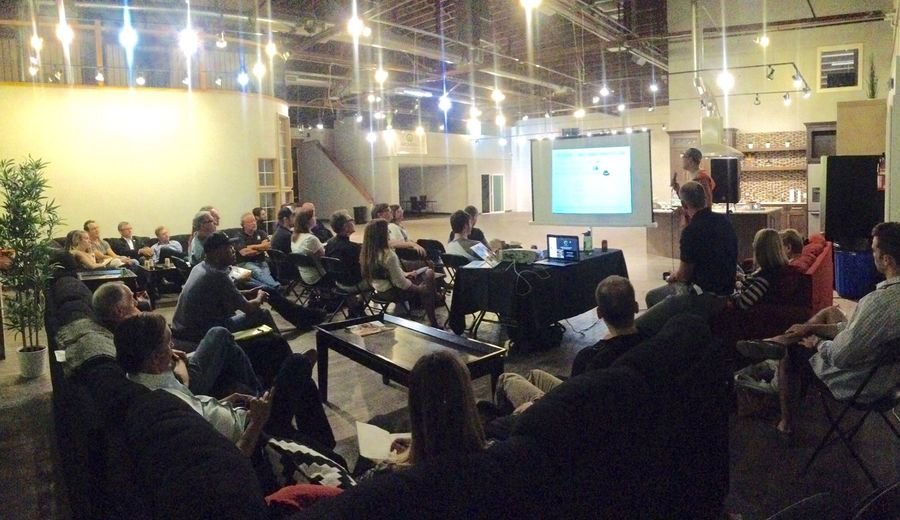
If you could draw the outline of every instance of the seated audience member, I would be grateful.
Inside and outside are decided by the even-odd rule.
[[[268,215],[266,210],[260,207],[256,207],[252,209],[251,213],[254,217],[257,223],[257,229],[265,231],[268,233],[267,224]]]
[[[331,225],[336,235],[325,244],[325,256],[340,259],[343,270],[341,274],[335,277],[335,283],[338,288],[351,292],[365,291],[370,289],[369,285],[362,279],[360,264],[361,245],[351,241],[350,237],[355,231],[355,225],[353,219],[346,210],[340,210],[331,215]],[[364,302],[358,295],[350,297],[347,303],[351,316],[362,315]]]
[[[210,214],[214,220],[217,227],[220,225],[220,215],[217,209],[214,206],[208,205],[200,208],[198,211],[199,212],[205,211],[210,213]],[[195,231],[199,230],[199,228],[194,230]]]
[[[788,261],[793,260],[801,255],[804,244],[803,238],[797,230],[793,229],[785,229],[779,233]]]
[[[484,234],[480,229],[476,227],[477,221],[480,214],[478,210],[475,206],[469,205],[464,208],[463,210],[469,217],[471,221],[470,224],[471,227],[468,239],[480,242],[489,248],[489,244]],[[452,241],[455,233],[451,230],[448,242]]]
[[[418,360],[410,373],[408,399],[412,438],[395,441],[391,448],[397,455],[378,464],[367,476],[404,469],[422,463],[444,460],[448,461],[484,450],[487,446],[476,408],[469,371],[456,355],[442,351],[425,355]]]
[[[179,296],[173,319],[173,329],[177,337],[189,340],[199,340],[213,326],[223,326],[234,332],[266,324],[278,331],[271,314],[260,306],[268,300],[279,314],[298,329],[306,330],[323,320],[324,315],[321,311],[305,308],[289,301],[277,291],[263,287],[240,292],[229,277],[228,272],[235,259],[235,253],[228,237],[223,233],[214,233],[204,241],[206,259],[193,268]],[[244,314],[235,314],[238,310]]]
[[[152,258],[154,263],[164,262],[166,258],[173,257],[182,258],[183,252],[182,243],[170,240],[169,232],[165,226],[160,226],[155,229],[154,233],[157,239],[157,243],[151,246]]]
[[[314,204],[310,202],[306,202],[301,205],[299,209],[311,211],[314,223],[309,231],[313,234],[323,243],[332,238],[334,234],[329,230],[316,219],[315,220],[316,209]]]
[[[608,367],[623,354],[648,337],[640,333],[635,325],[635,314],[638,310],[633,286],[627,278],[611,275],[600,282],[595,291],[598,319],[605,320],[609,333],[594,345],[580,350],[572,363],[571,378],[587,371],[603,369]],[[535,369],[530,371],[527,378],[514,373],[505,373],[500,376],[495,397],[495,402],[501,414],[521,413],[534,401],[560,384],[562,380],[542,370]]]
[[[303,355],[295,354],[282,366],[273,389],[258,397],[236,393],[219,400],[209,396],[196,394],[178,380],[172,371],[174,358],[171,333],[162,315],[145,313],[128,318],[120,323],[114,334],[117,360],[131,380],[152,390],[163,390],[180,399],[201,416],[220,434],[233,441],[244,455],[252,459],[264,491],[268,493],[287,485],[312,482],[335,487],[349,487],[355,484],[344,467],[344,461],[330,450],[335,446],[333,434],[311,378],[312,365]],[[318,452],[315,463],[309,460],[309,449]]]
[[[366,227],[360,260],[362,277],[379,293],[388,293],[394,291],[417,297],[426,311],[430,326],[439,327],[435,312],[436,289],[434,271],[427,267],[422,268],[416,272],[407,273],[403,271],[397,254],[390,248],[388,241],[387,221],[379,218],[372,221]]]
[[[401,232],[397,231],[391,234],[389,223],[388,230],[388,238],[390,247],[395,249],[399,248],[408,249],[414,249],[423,259],[426,255],[426,250],[416,243],[404,238]],[[383,203],[377,203],[372,210],[372,219],[383,219],[390,223],[394,220],[394,215],[390,205]]]
[[[304,207],[297,212],[294,219],[294,230],[291,239],[291,252],[306,255],[317,260],[319,258],[324,255],[324,246],[317,236],[310,231],[317,224],[313,210]],[[318,265],[314,267],[302,266],[298,268],[303,281],[308,284],[316,284],[326,272]]]
[[[204,244],[207,238],[216,232],[218,224],[216,218],[208,211],[199,211],[193,218],[192,223],[192,227],[195,231],[190,243],[190,261],[191,265],[196,265],[204,260]]]
[[[222,327],[213,327],[207,333],[193,352],[186,354],[182,351],[173,349],[173,371],[176,378],[194,393],[222,397],[234,392],[250,393],[255,396],[261,395],[263,389],[246,354],[235,342],[232,333]],[[141,314],[133,292],[122,282],[108,282],[100,286],[92,295],[92,306],[97,317],[106,328],[113,332],[120,323],[129,318]]]
[[[273,278],[268,265],[266,251],[271,250],[271,244],[267,233],[257,227],[257,219],[250,213],[246,213],[241,218],[241,231],[237,234],[234,245],[237,251],[237,265],[250,271],[253,285],[261,285],[275,289],[279,289],[279,283]]]
[[[389,233],[389,239],[399,241],[409,241],[409,235],[402,223],[404,219],[404,212],[402,206],[395,204],[389,205],[390,213],[390,217],[388,229]]]
[[[114,268],[123,266],[123,262],[118,258],[103,255],[98,259],[87,232],[80,230],[74,230],[69,232],[66,238],[66,249],[74,258],[79,268],[86,269]]]
[[[747,310],[758,302],[777,303],[790,299],[798,287],[799,280],[796,276],[796,271],[789,267],[778,232],[771,228],[759,230],[755,235],[753,245],[755,270],[747,275],[739,275],[739,287],[728,296],[680,294],[668,297],[658,304],[650,308],[637,319],[637,327],[646,335],[655,335],[672,316],[684,312],[689,312],[708,319],[724,309]]]
[[[111,245],[105,240],[100,237],[101,232],[98,224],[94,220],[89,220],[84,223],[83,229],[88,233],[90,243],[92,247],[93,253],[97,262],[103,262],[104,258],[114,259],[118,259],[122,265],[137,265],[140,263],[136,260],[125,256],[118,256],[113,250]]]
[[[451,239],[446,248],[446,253],[462,256],[472,260],[479,260],[480,258],[472,252],[472,246],[480,242],[469,239],[469,233],[471,229],[471,220],[468,214],[461,210],[457,210],[450,217],[451,228],[453,232]]]
[[[110,244],[113,250],[117,255],[131,258],[139,261],[152,256],[152,249],[142,243],[138,243],[133,236],[133,229],[129,222],[123,221],[118,224],[117,229],[120,234],[120,238],[110,240]]]
[[[802,382],[818,380],[825,384],[838,399],[848,399],[852,397],[870,371],[884,355],[887,342],[900,338],[900,222],[887,222],[876,225],[872,232],[873,239],[872,246],[875,268],[887,278],[878,284],[876,290],[861,298],[849,322],[837,306],[825,308],[805,323],[792,325],[783,335],[760,341],[738,341],[737,350],[750,358],[781,358],[778,369],[778,386],[781,416],[776,428],[787,435],[794,432],[794,417],[800,404],[799,393]],[[900,362],[878,370],[857,400],[864,402],[871,402],[887,394],[900,380]]]
[[[286,254],[291,253],[291,241],[294,212],[290,206],[285,206],[280,209],[277,215],[278,220],[276,225],[276,229],[272,237],[271,243],[273,248]]]
[[[725,215],[712,212],[707,202],[704,186],[691,180],[680,187],[680,196],[686,217],[690,222],[683,230],[680,240],[680,261],[678,270],[667,278],[667,285],[649,290],[646,296],[647,307],[651,308],[669,295],[690,294],[694,295],[711,293],[722,296],[730,295],[734,288],[737,260],[737,238],[733,227]]]

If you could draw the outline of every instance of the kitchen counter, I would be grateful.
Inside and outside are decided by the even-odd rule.
[[[758,230],[768,228],[781,229],[782,213],[782,207],[764,207],[759,210],[742,209],[732,211],[730,218],[738,240],[738,259],[751,258],[753,238]],[[681,208],[676,211],[669,209],[654,209],[653,212],[657,227],[647,228],[647,254],[675,258],[680,258],[680,238],[682,227]],[[718,213],[725,213],[724,207],[714,207],[714,211]]]

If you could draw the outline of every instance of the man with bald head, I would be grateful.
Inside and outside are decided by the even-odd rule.
[[[247,269],[251,272],[251,285],[260,285],[274,289],[278,289],[279,285],[272,275],[268,265],[266,252],[270,250],[272,246],[268,235],[265,231],[258,229],[258,222],[252,213],[248,212],[241,215],[241,230],[234,239],[237,266]]]
[[[320,242],[324,244],[335,235],[316,219],[316,225],[309,231],[318,238]],[[302,210],[307,210],[312,212],[312,216],[315,217],[315,213],[316,209],[314,204],[310,202],[304,202],[300,208]]]

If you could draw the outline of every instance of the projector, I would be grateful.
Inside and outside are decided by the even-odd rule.
[[[561,134],[563,138],[569,138],[578,137],[579,135],[579,128],[565,128],[561,129]]]

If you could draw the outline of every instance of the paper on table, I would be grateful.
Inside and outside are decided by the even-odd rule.
[[[360,455],[373,460],[384,460],[390,458],[391,454],[390,448],[393,441],[399,438],[410,438],[412,434],[406,433],[392,434],[376,426],[357,421],[356,424]]]

